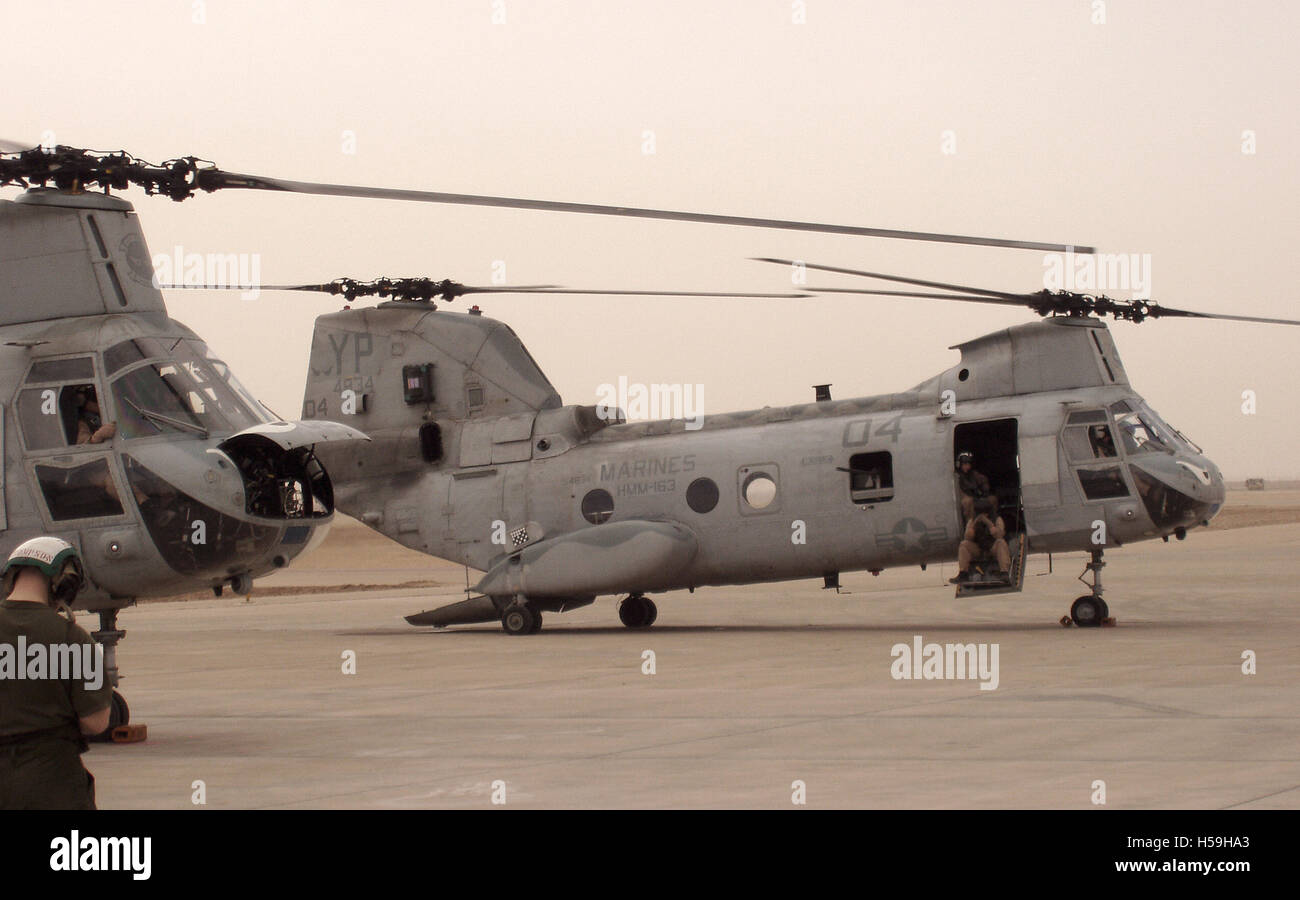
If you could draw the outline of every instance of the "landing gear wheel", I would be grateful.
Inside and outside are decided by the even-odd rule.
[[[507,634],[520,635],[535,633],[536,628],[540,627],[537,614],[526,605],[518,604],[512,604],[502,614],[501,620],[503,628]]]
[[[112,733],[117,727],[129,724],[130,714],[129,706],[122,695],[115,689],[112,693],[108,726],[104,731],[89,739],[98,742],[108,742],[112,740]]]
[[[1079,627],[1099,627],[1103,618],[1108,615],[1108,610],[1102,600],[1091,595],[1085,595],[1076,599],[1071,608],[1071,618],[1074,624]]]
[[[529,634],[535,634],[541,632],[543,621],[543,617],[541,611],[534,611],[535,620],[532,628]]]
[[[654,603],[643,596],[637,595],[630,595],[619,604],[619,616],[622,623],[628,628],[639,629],[647,627],[653,623],[657,617],[657,608]]]

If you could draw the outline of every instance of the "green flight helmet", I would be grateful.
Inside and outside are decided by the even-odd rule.
[[[6,597],[12,592],[20,568],[29,566],[38,569],[50,579],[52,597],[57,603],[66,605],[70,604],[84,584],[84,574],[80,557],[74,546],[62,539],[51,536],[41,536],[22,543],[10,554],[2,572],[4,593]]]

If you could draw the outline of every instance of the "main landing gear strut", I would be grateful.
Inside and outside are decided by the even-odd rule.
[[[1101,570],[1105,566],[1102,549],[1096,549],[1091,552],[1091,559],[1079,577],[1080,581],[1091,589],[1091,593],[1077,598],[1072,605],[1069,617],[1062,620],[1062,624],[1072,623],[1079,627],[1099,627],[1110,618],[1108,606],[1103,597]],[[1084,578],[1089,572],[1093,573],[1091,584]]]

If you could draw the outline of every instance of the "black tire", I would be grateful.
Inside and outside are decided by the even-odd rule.
[[[129,707],[124,697],[118,692],[115,689],[112,696],[112,704],[111,708],[109,729],[110,733],[114,728],[130,723],[130,712]]]
[[[543,617],[541,611],[534,610],[533,612],[535,619],[532,629],[530,633],[535,634],[539,633],[542,629],[543,621]]]
[[[657,619],[657,605],[651,600],[647,598],[643,598],[646,612],[646,617],[642,627],[649,627],[653,625]]]
[[[620,603],[618,612],[621,622],[628,628],[637,629],[646,627],[649,614],[646,605],[649,601],[640,596],[633,595],[626,598]]]
[[[111,697],[109,723],[106,730],[88,739],[97,742],[110,742],[112,733],[115,728],[129,723],[130,717],[129,707],[125,699],[118,691],[114,690]]]
[[[1096,598],[1100,606],[1102,619],[1110,618],[1109,608],[1105,600],[1101,598]]]
[[[522,635],[534,633],[537,618],[536,614],[529,607],[519,604],[512,604],[502,614],[501,620],[503,629],[507,634],[516,635]]]
[[[1079,627],[1099,627],[1105,614],[1103,602],[1091,595],[1084,595],[1075,600],[1071,608],[1071,618],[1074,624]]]

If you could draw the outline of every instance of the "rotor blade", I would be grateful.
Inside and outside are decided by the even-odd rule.
[[[163,284],[157,286],[162,290],[232,290],[247,291],[251,290],[272,291],[297,291],[331,293],[337,293],[340,285],[333,283],[318,284],[278,285],[197,285]],[[530,285],[526,286],[505,287],[501,286],[489,287],[460,286],[459,290],[464,293],[483,293],[517,291],[535,291],[558,287],[553,285]]]
[[[267,291],[286,291],[331,292],[331,285],[327,284],[281,285],[234,285],[230,284],[214,285],[205,284],[199,285],[171,284],[161,284],[157,286],[161,290],[231,290],[248,291],[252,290]]]
[[[894,282],[990,296],[1022,301],[1026,295],[932,281],[845,268],[800,262],[793,260],[770,258],[750,258],[756,261],[766,262],[790,266],[799,265],[806,269],[861,276]]]
[[[833,293],[932,299],[954,300],[984,303],[1005,306],[1025,306],[1024,300],[1013,300],[1007,298],[939,293],[860,289],[852,288],[818,287],[806,287],[807,290],[816,293]]]
[[[1300,320],[1206,313],[1184,310],[1156,305],[1152,305],[1147,311],[1147,315],[1152,318],[1169,317],[1201,318],[1269,324],[1294,325],[1300,325]]]
[[[23,143],[0,138],[0,153],[21,153],[33,149],[40,145]]]
[[[812,297],[807,293],[695,292],[677,291],[637,290],[571,289],[550,285],[486,286],[453,285],[454,295],[528,293],[537,294],[599,295],[735,298],[766,299],[802,299]],[[299,291],[337,294],[342,292],[339,285],[332,283],[319,284],[281,285],[180,285],[170,284],[158,285],[161,290],[184,290]],[[364,289],[373,286],[354,282],[354,286]]]
[[[1091,253],[1095,248],[1081,246],[983,237],[793,221],[787,220],[555,201],[295,181],[214,170],[206,176],[215,186],[289,192],[329,196],[342,196],[590,214],[828,233],[1047,251]]]
[[[732,298],[771,299],[798,299],[812,297],[807,293],[760,293],[738,292],[698,292],[643,290],[614,290],[542,288],[491,288],[471,292],[518,293],[588,295],[689,297]]]

